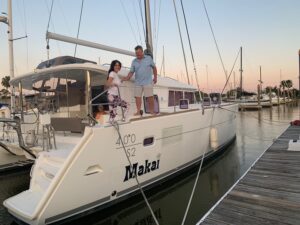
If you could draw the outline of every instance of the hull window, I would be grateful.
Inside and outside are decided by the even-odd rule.
[[[195,103],[194,92],[185,92],[184,94],[184,98],[189,100],[189,104],[194,104]]]
[[[149,138],[145,138],[143,142],[144,147],[145,146],[149,146],[153,144],[154,142],[154,137],[147,137]]]
[[[158,96],[156,95],[152,96],[154,97],[154,113],[158,113],[160,112],[159,101]],[[144,103],[145,113],[150,113],[150,109],[149,98],[146,98],[144,95],[143,99]]]
[[[210,94],[211,102],[214,104],[221,104],[221,97],[220,93],[212,93]]]
[[[180,109],[188,109],[189,107],[189,100],[187,99],[181,99],[180,102]]]
[[[179,105],[180,101],[180,99],[183,99],[183,92],[181,91],[169,91],[168,106],[173,106],[177,105],[175,106]]]

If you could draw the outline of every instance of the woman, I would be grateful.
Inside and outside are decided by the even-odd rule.
[[[117,106],[121,106],[123,108],[124,114],[124,118],[128,111],[128,103],[121,99],[119,95],[119,92],[118,87],[121,83],[121,79],[119,77],[118,73],[120,70],[122,65],[120,61],[116,60],[113,60],[111,64],[108,73],[107,86],[109,87],[108,92],[109,109],[110,113],[110,122],[113,122],[117,114]]]

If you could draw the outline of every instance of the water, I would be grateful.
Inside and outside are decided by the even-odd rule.
[[[280,135],[288,126],[291,120],[299,118],[299,110],[296,104],[285,105],[271,109],[264,109],[260,112],[255,111],[239,113],[237,117],[237,136],[236,140],[228,149],[224,154],[208,164],[204,167],[201,173],[193,201],[187,219],[186,224],[195,224],[223,195],[251,165],[272,142],[272,140]],[[181,223],[196,176],[197,169],[195,169],[188,174],[184,174],[174,180],[154,189],[147,193],[148,198],[155,214],[161,225],[176,225]],[[114,207],[107,210],[98,211],[77,220],[67,222],[67,224],[104,225],[150,225],[155,224],[148,209],[140,196],[124,202]],[[17,173],[4,176],[0,176],[0,202],[7,198],[20,192],[28,188],[29,182],[29,175],[27,171],[23,173]],[[0,204],[0,224],[6,225],[13,224],[12,219]]]

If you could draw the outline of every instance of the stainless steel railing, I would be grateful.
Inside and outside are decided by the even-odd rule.
[[[101,103],[93,104],[93,100],[94,101],[99,98],[103,95],[108,92],[108,89],[105,90],[90,100],[89,103],[92,106],[96,106],[113,105],[110,103]],[[125,116],[123,107],[121,107],[122,115],[122,121],[125,121]],[[122,99],[121,96],[120,91],[118,86],[116,86],[118,91],[118,96],[119,94],[120,99]],[[89,115],[90,118],[90,116],[94,118],[93,115]],[[93,121],[95,121],[94,119]]]

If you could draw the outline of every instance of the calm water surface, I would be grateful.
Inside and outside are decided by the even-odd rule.
[[[225,153],[213,161],[205,165],[200,176],[197,187],[186,224],[195,224],[219,199],[251,165],[260,154],[271,144],[273,139],[280,135],[288,126],[291,120],[299,118],[299,109],[296,103],[289,105],[264,109],[260,112],[255,111],[238,113],[237,118],[237,136],[236,140],[228,149]],[[169,182],[147,192],[147,196],[160,224],[167,225],[176,225],[181,223],[196,176],[197,168],[188,173],[184,174]],[[67,222],[67,224],[102,225],[150,225],[154,223],[150,213],[141,197],[139,196],[124,202],[110,209],[91,213],[91,214],[76,220]],[[29,184],[29,172],[24,172],[0,176],[0,224],[6,225],[10,224],[14,224],[11,218],[2,205],[3,200],[22,191],[27,189]]]

